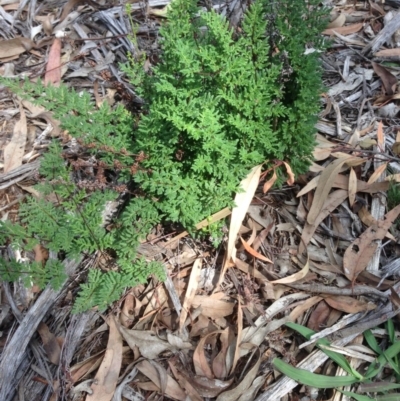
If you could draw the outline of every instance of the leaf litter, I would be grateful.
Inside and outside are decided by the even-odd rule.
[[[226,246],[214,252],[205,244],[190,238],[187,232],[156,242],[153,249],[167,249],[171,254],[168,265],[172,286],[168,288],[155,280],[131,290],[109,312],[104,326],[98,313],[88,311],[79,322],[71,316],[68,307],[53,306],[51,316],[37,327],[45,354],[34,352],[34,364],[42,368],[32,371],[27,354],[21,371],[32,372],[17,379],[26,399],[45,399],[46,390],[52,400],[73,394],[78,399],[121,399],[140,400],[158,395],[177,400],[249,400],[294,399],[304,391],[293,380],[278,376],[271,366],[273,358],[285,358],[300,367],[315,371],[323,366],[327,358],[320,350],[305,352],[285,323],[300,322],[323,336],[342,331],[347,335],[331,342],[353,360],[358,357],[347,347],[368,325],[384,323],[399,308],[395,270],[389,270],[398,257],[398,205],[389,211],[385,195],[391,180],[400,181],[397,78],[398,70],[394,65],[399,55],[396,36],[400,23],[398,10],[390,2],[362,4],[347,1],[333,2],[332,23],[323,33],[333,41],[330,51],[321,55],[327,92],[320,98],[325,107],[319,118],[315,161],[308,174],[295,182],[290,166],[286,162],[287,182],[281,189],[272,188],[277,176],[274,168],[265,175],[257,165],[242,184],[244,191],[236,196],[234,210],[226,209],[212,216],[212,223],[230,215]],[[57,9],[58,20],[47,2],[26,8],[24,2],[3,5],[10,34],[0,42],[0,73],[5,76],[21,76],[20,70],[33,79],[40,75],[56,86],[63,80],[79,90],[88,90],[100,105],[102,101],[123,101],[124,96],[134,96],[133,90],[118,74],[118,62],[125,62],[130,46],[111,6],[72,0]],[[66,138],[49,111],[5,95],[1,98],[2,150],[1,210],[15,216],[19,210],[13,201],[26,193],[37,169],[35,162],[53,137]],[[101,33],[97,24],[90,25],[98,37],[110,37],[99,46],[88,40],[86,22],[80,16],[101,18],[108,34]],[[168,1],[150,1],[148,11],[159,25]],[[140,21],[140,31],[149,32],[146,12],[135,2],[131,7]],[[11,293],[7,300],[10,306],[1,323],[18,316]],[[72,294],[67,291],[62,294],[64,305],[68,305]],[[72,30],[75,40],[60,39]],[[120,49],[111,57],[112,44]],[[5,325],[5,333],[12,335],[11,326]],[[198,228],[211,224],[206,220],[199,223]],[[24,35],[17,27],[26,24]],[[22,303],[27,310],[35,305]]]

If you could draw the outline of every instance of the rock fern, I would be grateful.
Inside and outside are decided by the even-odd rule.
[[[82,285],[74,307],[76,313],[96,305],[102,310],[118,298],[125,288],[145,281],[152,272],[162,277],[162,265],[137,257],[137,248],[153,226],[162,221],[179,223],[188,229],[217,211],[232,204],[234,193],[240,190],[239,183],[254,165],[264,163],[271,165],[278,160],[289,162],[296,174],[306,171],[309,165],[314,144],[314,126],[319,108],[319,94],[322,89],[317,51],[323,48],[319,34],[325,22],[326,11],[318,8],[318,0],[284,0],[276,2],[257,0],[250,6],[239,29],[234,32],[225,18],[217,13],[200,10],[193,0],[174,0],[166,22],[160,30],[161,59],[148,74],[144,72],[143,58],[134,59],[122,68],[145,103],[141,111],[134,116],[120,106],[112,110],[106,104],[96,109],[87,93],[77,93],[66,88],[45,87],[39,82],[34,84],[1,79],[15,94],[29,99],[53,113],[63,129],[78,141],[84,160],[95,160],[89,182],[82,179],[82,167],[77,160],[70,160],[59,144],[53,144],[42,160],[40,173],[43,178],[37,188],[41,195],[21,205],[18,225],[5,221],[0,223],[0,240],[12,249],[28,253],[39,244],[62,258],[74,258],[83,253],[104,252],[110,262],[107,270],[89,269],[87,282]],[[27,263],[12,257],[0,258],[0,275],[3,280],[14,281],[21,278],[28,284],[61,286],[65,279],[61,261],[52,259],[39,262]],[[104,222],[103,212],[106,203],[115,200],[121,191],[121,184],[126,185],[124,210],[108,224]]]

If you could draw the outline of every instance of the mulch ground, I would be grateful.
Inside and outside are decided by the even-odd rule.
[[[391,319],[397,324],[400,258],[396,182],[400,180],[400,128],[397,81],[400,57],[400,2],[324,1],[332,6],[332,22],[323,35],[332,42],[322,58],[326,91],[321,97],[323,107],[319,118],[315,161],[308,172],[293,184],[264,191],[267,178],[261,179],[259,169],[245,183],[246,194],[233,210],[224,210],[220,217],[227,216],[226,237],[218,249],[184,234],[154,231],[140,249],[149,260],[162,253],[168,275],[165,284],[149,278],[148,284],[131,289],[103,315],[94,310],[77,315],[70,314],[78,282],[82,281],[88,268],[97,268],[98,255],[87,256],[67,266],[71,279],[61,291],[26,289],[20,284],[2,283],[0,319],[0,400],[192,400],[245,401],[339,399],[344,395],[333,390],[314,390],[283,376],[272,367],[273,358],[280,358],[293,365],[321,373],[336,374],[324,354],[284,325],[294,321],[318,332],[318,338],[326,338],[346,352],[348,345],[359,344],[359,353],[349,357],[350,363],[361,368],[367,362],[362,333],[369,328],[380,342],[388,338],[384,323]],[[126,80],[119,67],[135,49],[126,36],[131,30],[124,4],[71,0],[67,2],[2,0],[0,4],[0,75],[7,77],[41,78],[56,85],[62,82],[79,91],[89,91],[97,105],[106,100],[112,105],[122,103],[133,110],[141,105],[133,86]],[[66,135],[46,110],[38,110],[0,87],[0,210],[2,219],[18,220],[18,203],[33,194],[40,159],[51,141]],[[169,1],[165,0],[131,4],[131,16],[137,27],[138,46],[147,54],[149,67],[157,58],[157,32]],[[220,6],[234,25],[244,12],[238,1]],[[251,181],[259,184],[256,191],[251,191]]]

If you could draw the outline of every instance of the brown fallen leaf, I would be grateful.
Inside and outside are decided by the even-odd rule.
[[[352,207],[355,201],[355,197],[357,192],[357,177],[355,172],[353,168],[350,169],[349,180],[349,187],[348,191],[349,203],[351,207]]]
[[[264,183],[263,188],[263,192],[264,194],[270,190],[278,178],[275,169],[273,169],[273,175],[269,180]]]
[[[396,140],[392,147],[392,150],[395,155],[398,156],[400,155],[400,131],[397,131],[396,138]]]
[[[358,212],[358,216],[359,216],[361,221],[368,227],[374,224],[376,224],[377,221],[372,215],[366,208],[364,205]],[[389,232],[387,232],[385,236],[387,238],[396,242],[396,240],[394,236]]]
[[[189,377],[187,376],[182,368],[178,369],[175,365],[176,364],[176,360],[173,361],[169,359],[168,364],[173,374],[178,382],[185,391],[192,401],[203,401],[203,399],[198,392],[189,379]]]
[[[311,307],[320,302],[323,298],[320,296],[313,296],[302,303],[293,309],[290,314],[289,317],[292,322],[295,322],[304,312],[309,311]]]
[[[62,43],[59,38],[55,38],[50,50],[47,63],[45,76],[44,83],[47,87],[47,85],[51,84],[57,87],[61,84],[61,51]]]
[[[223,292],[211,294],[210,296],[206,295],[195,295],[192,301],[192,307],[196,308],[201,306],[202,310],[202,315],[215,319],[231,315],[232,314],[235,303],[226,301],[220,298],[226,297]]]
[[[195,376],[190,378],[191,382],[196,389],[199,394],[203,397],[212,398],[216,397],[231,385],[234,379],[233,378],[227,381],[223,381],[218,379],[209,379],[204,376],[199,376]]]
[[[307,217],[307,222],[310,224],[314,224],[316,219],[319,214],[324,203],[334,183],[336,178],[344,164],[352,165],[354,162],[358,163],[361,158],[354,157],[350,155],[345,155],[337,159],[331,163],[326,167],[322,173],[318,182],[316,190],[314,196],[313,202]]]
[[[226,391],[222,393],[218,396],[216,401],[235,401],[239,399],[243,393],[250,387],[258,372],[261,361],[260,353],[258,350],[258,358],[256,362],[252,368],[248,372],[241,381],[235,388]]]
[[[311,240],[313,236],[315,231],[321,222],[334,210],[341,204],[344,202],[348,195],[348,191],[344,190],[336,190],[330,194],[324,203],[319,214],[316,218],[314,224],[310,224],[306,222],[303,229],[299,246],[299,254],[302,254]]]
[[[357,277],[367,266],[369,262],[376,250],[378,245],[378,241],[383,239],[393,223],[400,213],[400,204],[385,215],[385,220],[381,221],[377,221],[373,224],[358,238],[346,249],[343,260],[344,272],[347,278],[354,284]]]
[[[108,320],[110,331],[107,347],[103,360],[91,386],[93,393],[86,396],[86,401],[110,401],[113,397],[118,380],[122,361],[122,338],[116,324],[114,317],[111,315]]]
[[[251,248],[251,247],[246,241],[245,242],[241,236],[240,238],[242,243],[246,251],[252,255],[252,256],[268,263],[274,264],[273,263],[273,261],[272,261],[268,258]]]
[[[190,309],[199,284],[199,280],[201,279],[202,259],[198,257],[193,264],[189,281],[186,291],[184,300],[179,320],[179,330],[181,330],[184,326],[188,312]]]
[[[349,296],[336,295],[334,296],[328,296],[324,297],[327,304],[333,308],[347,313],[355,313],[367,311],[375,309],[377,307],[373,303],[364,301],[362,300],[358,300]]]
[[[219,338],[221,343],[221,347],[220,351],[217,355],[212,362],[212,370],[215,376],[219,379],[225,379],[228,375],[228,368],[226,362],[227,355],[228,349],[234,337],[232,331],[230,327],[226,327],[222,332]]]
[[[338,33],[345,36],[360,31],[363,27],[364,23],[355,23],[357,24],[353,24],[334,28],[326,29],[321,33],[324,35],[333,35],[336,33]]]
[[[78,363],[71,367],[70,371],[71,375],[71,381],[73,384],[84,378],[84,377],[97,369],[100,365],[104,356],[105,351],[102,351],[88,358],[83,361]]]
[[[233,208],[229,230],[227,249],[221,273],[217,284],[214,291],[218,291],[221,284],[223,282],[226,271],[231,261],[235,261],[236,257],[236,247],[235,247],[237,236],[248,209],[256,191],[260,178],[262,165],[258,165],[253,168],[247,176],[241,183],[240,186],[243,190],[242,192],[236,194],[235,199],[235,207]]]
[[[331,309],[327,303],[321,300],[311,313],[307,323],[307,327],[312,330],[316,331],[320,331],[322,328],[326,326],[326,322],[329,316]]]
[[[119,330],[124,339],[132,350],[136,345],[139,349],[142,356],[148,359],[156,359],[159,355],[165,351],[176,351],[178,350],[175,346],[164,340],[158,337],[153,331],[143,330],[130,330],[126,328],[119,324]]]
[[[334,28],[342,27],[346,21],[346,17],[344,13],[340,13],[338,17],[328,24],[327,28],[329,29]]]
[[[374,54],[375,57],[386,58],[395,57],[399,57],[400,55],[400,48],[391,48],[393,49],[389,49],[381,50],[375,53]]]
[[[208,334],[202,338],[200,340],[194,352],[193,357],[193,362],[196,374],[200,376],[204,376],[210,379],[214,379],[214,375],[209,364],[207,359],[205,355],[205,346],[214,340],[215,336],[219,334],[223,333],[223,330],[218,330]]]
[[[238,302],[237,323],[237,332],[235,349],[233,361],[232,366],[230,370],[230,374],[233,375],[235,371],[235,369],[240,357],[240,339],[242,338],[243,324],[243,311],[242,306],[240,301],[240,297],[238,297]]]
[[[309,270],[309,261],[307,256],[307,261],[303,268],[298,272],[287,277],[282,278],[282,279],[271,281],[271,283],[276,284],[288,284],[293,283],[303,278],[308,274]]]
[[[30,50],[35,47],[34,43],[31,39],[23,37],[19,37],[11,39],[0,41],[0,59],[10,58],[18,55]]]
[[[25,149],[27,137],[28,130],[27,129],[27,122],[25,113],[21,104],[20,107],[20,120],[15,124],[12,137],[11,138],[11,142],[8,143],[4,149],[4,173],[10,172],[12,170],[22,165],[22,160],[25,153]]]
[[[181,401],[186,400],[186,395],[179,385],[165,370],[162,366],[153,361],[151,364],[148,360],[143,360],[136,365],[137,368],[142,374],[146,376],[158,387],[159,391],[171,398]]]
[[[371,61],[372,66],[375,72],[381,79],[387,95],[392,95],[395,93],[397,84],[397,79],[388,69],[377,63],[373,61]]]
[[[52,333],[50,331],[48,327],[45,323],[41,322],[38,327],[37,330],[40,336],[43,343],[43,347],[50,362],[58,366],[60,360],[61,350],[60,344],[57,340],[56,336]]]

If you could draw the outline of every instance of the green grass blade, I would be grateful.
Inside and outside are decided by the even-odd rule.
[[[367,392],[385,392],[391,390],[398,389],[400,388],[400,384],[387,382],[377,382],[373,383],[363,383],[358,387],[358,391],[362,393]]]
[[[374,377],[381,371],[388,361],[388,360],[393,358],[400,353],[400,342],[397,342],[392,345],[383,353],[379,356],[377,362],[378,362],[378,366],[371,364],[366,373],[364,377],[367,379],[370,379]]]
[[[376,398],[372,398],[368,396],[358,394],[353,392],[347,391],[337,390],[346,396],[354,398],[357,401],[367,401],[376,400]]]
[[[329,350],[320,347],[320,345],[330,346],[330,342],[325,339],[320,339],[316,341],[316,346],[344,370],[349,374],[355,376],[361,381],[364,377],[353,368],[351,366],[345,356],[339,353]],[[315,332],[308,328],[298,324],[289,322],[285,325],[303,336],[304,336],[308,341]]]
[[[353,376],[327,376],[313,373],[309,371],[302,369],[294,367],[277,358],[276,357],[273,361],[274,368],[287,376],[292,379],[302,384],[318,388],[323,388],[323,389],[340,387],[350,385],[359,382],[359,380]]]

